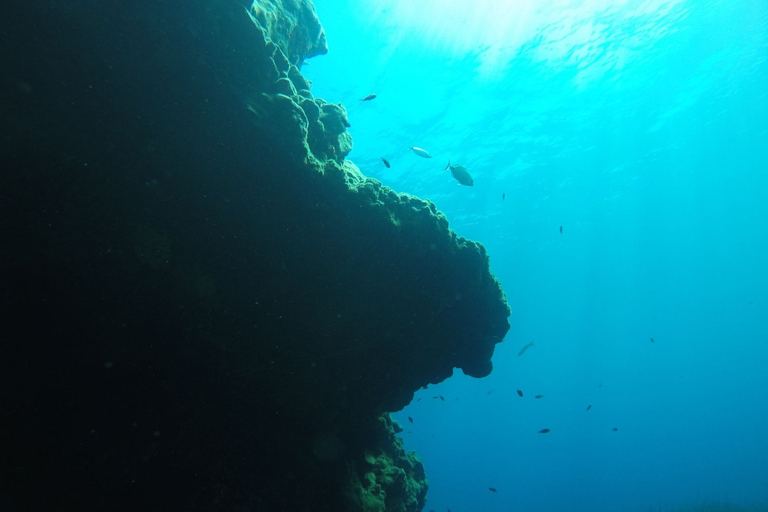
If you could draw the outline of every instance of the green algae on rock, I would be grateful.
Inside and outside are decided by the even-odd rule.
[[[300,160],[308,158],[310,154],[321,161],[332,159],[341,162],[351,152],[353,145],[352,136],[346,131],[350,125],[344,105],[328,103],[321,99],[315,99],[311,93],[311,82],[303,76],[297,65],[293,64],[280,45],[282,31],[275,32],[277,25],[261,23],[256,16],[252,16],[253,24],[251,31],[257,34],[252,38],[251,50],[255,53],[254,60],[265,68],[264,79],[252,83],[250,87],[244,86],[241,92],[246,108],[255,115],[254,119],[261,128],[272,133],[301,133],[279,138],[293,147],[283,147]],[[265,13],[256,1],[250,11]],[[274,5],[270,4],[269,11],[274,12]],[[326,44],[323,35],[322,44]]]
[[[372,425],[372,431],[368,437],[370,445],[363,452],[362,458],[350,459],[347,466],[347,482],[344,487],[344,494],[347,500],[347,510],[358,512],[382,512],[386,511],[405,512],[417,512],[422,510],[426,502],[428,483],[422,462],[414,452],[405,452],[402,440],[395,435],[403,429],[385,414],[378,417]]]
[[[270,39],[287,54],[286,62],[290,61],[293,65],[300,65],[304,59],[327,53],[328,49],[325,33],[316,14],[314,6],[310,1],[302,0],[255,0],[247,11],[254,22],[260,26],[267,34]]]
[[[427,488],[422,466],[413,454],[405,454],[385,413],[405,407],[419,388],[448,378],[456,367],[477,378],[489,374],[494,347],[507,333],[509,310],[482,245],[456,235],[433,203],[397,192],[366,176],[346,157],[353,146],[345,107],[314,97],[297,64],[326,46],[310,2],[257,2],[248,12],[235,2],[154,3],[149,16],[144,5],[106,0],[95,3],[69,3],[64,17],[61,6],[11,0],[0,18],[0,33],[15,44],[0,48],[2,74],[31,84],[11,91],[1,120],[0,234],[7,242],[0,253],[0,281],[5,287],[6,341],[0,345],[0,389],[7,389],[0,449],[15,472],[7,499],[31,509],[126,510],[157,509],[159,502],[169,510],[351,510],[363,502],[369,510],[418,510]]]

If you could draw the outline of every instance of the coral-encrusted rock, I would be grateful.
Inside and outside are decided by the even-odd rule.
[[[322,33],[307,2],[260,2],[249,13],[236,2],[153,2],[151,16],[142,2],[36,2],[8,0],[0,17],[0,74],[8,79],[0,124],[0,273],[2,342],[0,346],[0,453],[6,469],[0,490],[0,506],[12,510],[109,510],[262,511],[419,510],[427,485],[419,461],[404,451],[384,413],[407,406],[417,388],[448,378],[456,367],[477,378],[489,374],[494,347],[507,333],[509,311],[482,245],[457,237],[433,203],[396,192],[367,177],[345,157],[353,146],[345,107],[314,98],[296,63],[321,47]]]
[[[310,123],[317,122],[320,118],[320,107],[312,98],[306,98],[301,100],[300,104],[306,115]]]
[[[296,89],[291,81],[286,76],[277,80],[275,89],[278,94],[281,94],[290,98],[293,98],[297,93]]]
[[[267,50],[269,51],[278,71],[282,75],[287,75],[291,65],[288,59],[280,47],[276,45],[271,41],[267,43]]]
[[[339,104],[334,104],[326,103],[321,105],[321,114],[320,119],[329,135],[334,136],[341,134],[350,126],[345,109]]]
[[[298,90],[306,90],[308,91],[311,87],[311,82],[304,77],[296,66],[291,65],[288,71],[288,76]]]
[[[307,146],[308,120],[304,110],[288,96],[283,94],[272,94],[262,93],[248,103],[247,108],[253,114],[252,119],[257,126],[264,127],[269,127],[281,136],[275,140],[275,144],[289,156],[298,161],[305,161],[309,154],[309,147]]]
[[[250,11],[252,24],[248,29],[256,34],[252,39],[251,48],[256,59],[264,69],[263,78],[251,82],[249,87],[243,87],[241,93],[248,109],[256,114],[255,121],[266,130],[273,130],[283,126],[282,120],[289,119],[295,116],[297,106],[303,110],[309,122],[302,124],[303,137],[302,145],[306,145],[307,151],[290,151],[306,160],[310,155],[321,162],[331,159],[341,163],[353,148],[353,140],[347,129],[350,125],[344,107],[340,104],[331,104],[319,99],[315,99],[310,91],[311,82],[302,75],[299,67],[291,63],[291,59],[276,41],[280,41],[279,33],[273,33],[274,26],[264,21],[265,12],[272,12],[276,5],[270,3],[262,5],[255,3]],[[235,76],[243,73],[236,68],[232,70]],[[269,98],[279,94],[283,99]],[[291,103],[287,103],[283,98],[288,98]],[[252,15],[259,12],[259,17]],[[284,141],[281,137],[281,148]],[[275,108],[283,108],[281,112]],[[295,136],[290,139],[296,141]]]
[[[336,148],[336,152],[341,158],[345,158],[352,151],[353,147],[353,140],[349,132],[345,131],[338,135],[338,145]]]
[[[283,49],[291,63],[299,65],[307,58],[327,53],[328,49],[325,33],[316,14],[314,6],[309,0],[258,0],[250,7],[250,12],[253,17],[265,30],[270,40]]]
[[[349,512],[418,512],[422,510],[426,502],[428,483],[422,462],[414,452],[404,452],[402,439],[395,437],[403,429],[386,414],[378,417],[376,422],[372,422],[367,433],[367,445],[358,450],[356,457],[347,461],[346,481],[343,485]]]

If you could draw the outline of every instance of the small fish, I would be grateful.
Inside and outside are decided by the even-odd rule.
[[[550,432],[550,429],[546,428],[543,429],[538,432],[538,433],[542,434],[546,434]]]
[[[416,400],[417,402],[422,400],[422,398],[419,398]]]
[[[520,351],[519,350],[518,357],[523,355],[531,346],[534,346],[534,342],[533,341],[525,345]]]
[[[410,146],[409,148],[417,155],[422,157],[425,158],[432,158],[432,155],[427,151],[421,148],[417,147]]]
[[[470,174],[468,170],[464,167],[459,165],[451,165],[450,158],[448,164],[445,170],[449,170],[450,169],[452,177],[458,181],[462,185],[469,186],[473,186],[473,179]]]
[[[436,399],[440,397],[438,396],[433,396],[432,399]]]
[[[408,418],[409,422],[413,423],[413,418],[409,416]]]
[[[440,395],[439,397],[441,401],[445,401],[445,400],[444,396]]]
[[[655,343],[655,339],[652,337],[651,336],[650,341],[653,343]]]
[[[539,399],[544,397],[544,395],[538,394],[540,395],[535,395],[535,397],[533,398]]]
[[[522,391],[519,389],[516,390],[516,391],[519,396],[522,397],[524,396]]]
[[[496,488],[492,487],[490,487],[488,488],[490,492],[496,493],[498,492]]]
[[[381,157],[381,159],[386,168],[390,168],[391,166],[389,162],[383,157]]]
[[[502,201],[506,200],[505,199],[506,194],[504,193],[502,193]]]
[[[487,392],[487,395],[489,395],[494,391],[492,390],[491,390]]]
[[[619,428],[615,427],[611,429],[612,431],[616,432],[619,430],[617,429]]]
[[[562,224],[559,228],[559,231],[561,235],[563,232],[563,227]]]
[[[592,406],[590,405],[592,404],[588,405],[585,411],[585,412],[590,410]]]
[[[378,96],[375,94],[370,94],[360,100],[363,101],[369,101],[374,99]]]

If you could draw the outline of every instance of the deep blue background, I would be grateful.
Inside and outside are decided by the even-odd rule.
[[[312,59],[304,68],[316,96],[347,106],[356,147],[349,157],[364,173],[397,190],[434,200],[458,234],[483,242],[512,309],[512,329],[494,355],[494,373],[477,381],[460,375],[416,394],[420,399],[393,416],[405,425],[404,443],[423,457],[430,482],[427,509],[462,511],[642,511],[712,500],[768,506],[768,48],[768,3],[762,0],[537,1],[397,0],[375,4],[353,0],[315,0],[328,37],[330,54]],[[444,169],[449,159],[472,171],[475,187],[459,187]],[[422,160],[407,148],[412,145],[428,149],[435,158]],[[536,343],[520,358],[517,352],[531,340]],[[372,92],[379,96],[371,102],[358,100]]]

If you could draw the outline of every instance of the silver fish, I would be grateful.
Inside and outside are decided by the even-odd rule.
[[[432,158],[432,155],[427,151],[421,148],[413,146],[409,147],[415,154],[424,158]]]

